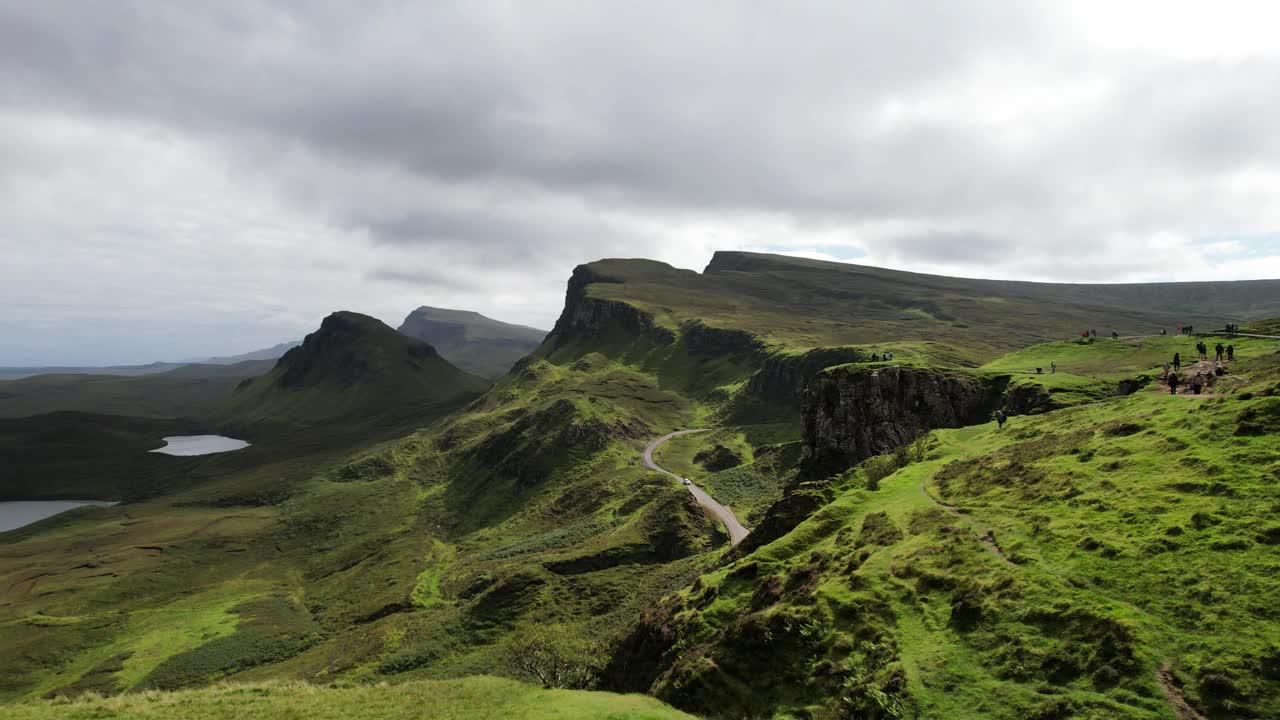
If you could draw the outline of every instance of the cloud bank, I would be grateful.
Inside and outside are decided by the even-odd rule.
[[[0,336],[0,364],[125,363],[242,351],[302,335],[332,309],[353,309],[394,323],[421,303],[472,309],[509,321],[549,328],[558,313],[570,268],[602,256],[649,257],[700,270],[715,249],[766,250],[957,275],[1090,282],[1280,277],[1280,96],[1280,48],[1269,35],[1279,13],[1264,4],[925,1],[848,3],[294,2],[275,0],[158,3],[123,0],[110,3],[0,3]]]

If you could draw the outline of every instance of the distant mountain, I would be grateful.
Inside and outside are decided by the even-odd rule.
[[[0,380],[13,380],[47,374],[64,374],[126,376],[137,376],[163,373],[183,366],[189,363],[155,362],[143,365],[121,366],[43,366],[0,367]]]
[[[450,364],[431,345],[399,333],[375,318],[344,311],[333,313],[298,346],[285,353],[268,374],[241,383],[226,406],[229,417],[240,422],[303,425],[350,417],[371,417],[387,413],[439,405],[483,392],[490,383]]]
[[[489,378],[497,378],[507,373],[515,362],[538,347],[548,331],[498,321],[475,312],[422,306],[410,313],[399,328],[400,332],[433,345],[443,357],[466,371]]]
[[[46,373],[13,380],[0,380],[0,417],[22,417],[54,412],[75,412],[153,418],[195,418],[206,417],[222,406],[238,384],[244,380],[270,371],[274,363],[269,360],[255,360],[227,365],[182,365],[160,372],[135,375],[120,375],[100,373]]]
[[[276,360],[282,356],[289,350],[301,344],[301,340],[283,342],[271,347],[235,355],[192,359],[187,362],[194,364],[219,365],[229,365],[258,360]]]
[[[274,361],[290,349],[298,345],[301,341],[290,341],[278,344],[271,347],[236,355],[195,358],[175,362],[161,361],[140,365],[112,366],[38,366],[0,367],[0,381],[14,380],[47,374],[70,375],[124,376],[132,377],[165,373],[190,366],[225,365],[238,365],[251,361]],[[202,370],[196,370],[196,374],[211,374]]]

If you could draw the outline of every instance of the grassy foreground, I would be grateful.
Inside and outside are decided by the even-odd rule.
[[[171,692],[155,691],[104,698],[90,696],[76,701],[39,701],[6,706],[3,714],[12,720],[29,720],[94,718],[190,720],[221,718],[269,718],[283,720],[345,720],[349,718],[460,720],[506,718],[536,719],[591,718],[662,720],[692,717],[645,696],[582,691],[548,690],[507,679],[482,676],[450,681],[423,681],[394,685],[364,685],[332,689],[303,683],[273,683],[242,685],[223,685],[206,689]]]

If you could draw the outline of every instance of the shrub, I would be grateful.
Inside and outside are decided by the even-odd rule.
[[[501,650],[502,664],[514,675],[540,684],[545,688],[572,689],[586,689],[594,686],[601,668],[602,653],[595,643],[575,635],[572,630],[562,625],[529,622],[519,626],[504,640]]]

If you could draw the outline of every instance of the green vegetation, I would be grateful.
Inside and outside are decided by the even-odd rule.
[[[1206,315],[1272,308],[1271,285],[1057,286],[962,280],[745,254],[721,254],[702,275],[647,261],[603,261],[576,270],[557,329],[491,387],[374,320],[342,312],[233,398],[215,426],[255,444],[221,456],[109,462],[107,424],[134,453],[168,423],[49,415],[0,430],[6,448],[43,448],[24,461],[25,488],[109,486],[130,504],[81,510],[0,537],[0,700],[33,718],[55,714],[216,717],[243,712],[303,717],[477,714],[664,717],[665,709],[641,698],[549,693],[491,678],[426,682],[496,673],[557,685],[652,692],[683,709],[713,715],[908,718],[1172,718],[1170,691],[1214,717],[1273,717],[1280,713],[1274,554],[1280,377],[1275,340],[1239,341],[1230,378],[1198,398],[1117,385],[1151,373],[1185,338],[1038,344],[1089,328],[1142,332],[1178,322],[1220,325]],[[675,429],[715,427],[664,445],[658,461],[696,481],[753,529],[736,550],[676,481],[640,466],[646,441]],[[811,387],[867,398],[883,382],[877,425],[841,427],[838,413],[814,419]],[[1015,417],[1002,432],[990,424],[915,432],[974,421],[969,407],[1018,400],[1041,414]],[[810,451],[848,437],[848,466],[824,473]],[[911,393],[932,387],[955,390],[954,408]],[[57,442],[68,421],[84,441]],[[65,704],[39,698],[113,695]],[[338,687],[256,684],[287,679]],[[1055,358],[1057,375],[1028,374]],[[222,681],[254,684],[191,690]],[[869,360],[891,349],[893,362]]]
[[[219,720],[232,717],[291,718],[298,720],[344,720],[348,718],[480,720],[499,718],[538,720],[578,719],[623,720],[673,720],[690,717],[648,697],[607,693],[543,689],[510,680],[491,677],[475,677],[459,680],[410,682],[405,684],[325,687],[296,683],[267,683],[230,685],[171,693],[150,692],[107,698],[92,697],[70,702],[47,701],[16,704],[5,708],[5,716],[14,720],[72,720],[109,717],[124,720]]]
[[[399,332],[428,343],[435,347],[445,359],[467,372],[486,378],[498,378],[506,374],[516,362],[537,348],[547,335],[546,331],[497,321],[474,312],[423,306],[410,313],[399,328]]]
[[[659,697],[699,713],[831,713],[858,716],[942,718],[1173,718],[1168,692],[1184,693],[1189,703],[1214,717],[1274,717],[1280,714],[1280,580],[1274,571],[1280,442],[1270,427],[1279,427],[1280,401],[1271,396],[1280,377],[1280,356],[1273,351],[1237,362],[1247,391],[1176,397],[1150,391],[1012,421],[1002,432],[992,424],[933,432],[923,460],[909,462],[868,491],[865,476],[878,458],[828,481],[834,498],[783,537],[702,578],[647,618],[624,646],[615,670],[640,666],[656,651],[635,644],[658,626],[680,641],[643,680]],[[1080,366],[1108,370],[1111,354],[1101,341],[1074,355]],[[1157,675],[1165,669],[1182,690],[1168,690]]]
[[[303,344],[288,351],[268,374],[244,382],[234,393],[222,414],[238,423],[270,427],[285,425],[302,426],[385,414],[392,408],[418,408],[442,405],[462,398],[467,400],[483,391],[488,383],[449,364],[428,344],[406,337],[373,318],[349,312],[336,312],[325,319],[318,331],[307,336]]]

